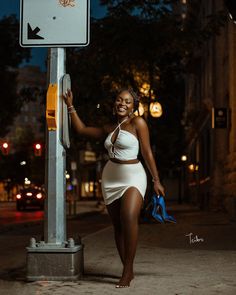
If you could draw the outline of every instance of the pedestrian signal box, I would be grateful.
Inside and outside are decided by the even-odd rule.
[[[58,102],[57,101],[57,96],[58,88],[57,84],[50,84],[48,88],[47,94],[46,113],[46,118],[47,122],[48,130],[56,130],[57,128],[57,116],[58,112],[57,107]]]

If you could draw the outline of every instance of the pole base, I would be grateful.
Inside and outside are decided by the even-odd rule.
[[[82,275],[84,271],[84,264],[83,245],[74,245],[70,248],[66,247],[59,247],[43,243],[43,247],[27,247],[27,272],[26,277],[27,281],[43,281],[47,280],[56,281],[71,281],[78,280]]]

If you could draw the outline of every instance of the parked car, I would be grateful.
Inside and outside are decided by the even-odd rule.
[[[24,210],[28,207],[38,207],[42,210],[44,209],[45,195],[44,190],[43,190],[39,187],[32,187],[28,188],[25,188],[20,190],[18,194],[16,196],[16,209],[19,211]]]

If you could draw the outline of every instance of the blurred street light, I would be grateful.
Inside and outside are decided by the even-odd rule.
[[[137,110],[134,114],[137,116],[143,116],[143,115],[145,111],[143,103],[139,102],[138,112]]]
[[[186,195],[186,165],[187,159],[188,161],[187,155],[183,154],[182,156],[181,154],[181,162],[179,168],[179,192],[178,203],[181,204],[183,199],[185,199]],[[191,168],[192,170],[192,165]]]
[[[27,185],[31,184],[31,181],[27,178],[25,178],[24,183]]]
[[[70,175],[67,171],[66,173],[66,178],[67,180],[70,179]]]
[[[186,155],[182,155],[181,157],[181,161],[184,162],[188,161],[187,160],[187,156]]]
[[[143,96],[148,97],[149,96],[150,86],[149,84],[145,82],[144,84],[143,82],[141,89],[140,87],[140,92]]]
[[[155,118],[161,117],[162,113],[162,107],[160,103],[156,101],[155,102],[151,102],[150,105],[149,109],[150,111],[151,116]]]
[[[199,165],[195,164],[194,164],[193,163],[189,165],[188,168],[190,171],[191,172],[198,171],[199,169]]]
[[[150,88],[150,84],[146,83],[143,83],[140,89],[141,96],[142,96],[144,101],[139,104],[139,115],[141,116],[146,113],[146,114],[150,114],[153,118],[157,118],[161,116],[162,114],[163,113],[161,104],[158,102],[156,96],[154,95],[154,91]],[[147,102],[148,100],[148,104]]]

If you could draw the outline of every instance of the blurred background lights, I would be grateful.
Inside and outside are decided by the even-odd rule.
[[[160,117],[162,114],[162,107],[160,103],[158,102],[151,102],[150,104],[150,108],[149,108],[151,116],[155,118]]]
[[[182,163],[183,162],[187,161],[187,156],[186,155],[182,155],[181,158]]]
[[[8,147],[8,143],[6,142],[4,142],[2,146],[3,146],[3,148],[7,149]]]
[[[35,148],[39,150],[40,148],[41,150],[41,145],[40,144],[36,144],[35,147]]]
[[[31,184],[31,181],[27,178],[25,178],[24,183],[27,185]]]

